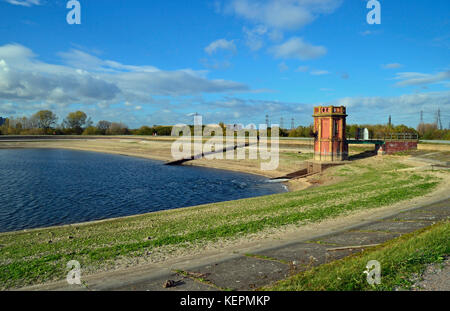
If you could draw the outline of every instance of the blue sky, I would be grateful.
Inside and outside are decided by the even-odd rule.
[[[81,0],[81,25],[69,25],[66,21],[68,1],[32,0],[0,0],[0,115],[16,117],[31,114],[41,109],[52,109],[62,118],[70,111],[83,110],[94,120],[122,121],[132,127],[157,124],[192,123],[192,113],[202,113],[205,123],[264,123],[267,113],[272,123],[279,123],[282,117],[287,128],[293,117],[296,125],[312,123],[312,107],[316,105],[346,105],[349,113],[348,123],[386,123],[390,114],[395,124],[417,125],[422,110],[426,122],[434,122],[436,111],[440,107],[443,126],[448,127],[450,120],[450,2],[446,0],[381,0],[381,25],[369,25],[365,19],[369,11],[366,0],[281,0],[167,1]]]

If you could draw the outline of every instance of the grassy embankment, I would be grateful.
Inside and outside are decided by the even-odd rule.
[[[414,172],[397,170],[408,167],[393,156],[380,159],[367,159],[327,170],[324,174],[340,180],[339,183],[293,192],[261,197],[158,212],[137,216],[100,222],[11,233],[0,234],[0,287],[3,289],[39,283],[52,280],[64,279],[67,272],[65,266],[68,261],[74,259],[81,263],[84,273],[97,271],[106,267],[110,269],[121,260],[148,258],[159,252],[170,252],[175,249],[196,247],[223,239],[232,239],[292,224],[303,225],[310,222],[315,222],[364,209],[376,208],[429,193],[439,183],[439,179],[429,172]]]
[[[400,237],[368,250],[364,252],[305,271],[273,285],[262,289],[266,290],[289,291],[316,291],[331,290],[335,291],[350,290],[381,290],[410,289],[413,284],[411,281],[413,274],[421,274],[428,264],[443,261],[450,253],[450,222],[446,221]],[[367,263],[371,260],[376,260],[380,262],[381,270],[381,284],[368,284],[365,273]]]

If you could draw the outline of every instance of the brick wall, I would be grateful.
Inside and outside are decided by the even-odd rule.
[[[393,154],[399,152],[410,150],[417,150],[418,141],[386,141],[384,145],[382,147],[382,152],[385,154]]]

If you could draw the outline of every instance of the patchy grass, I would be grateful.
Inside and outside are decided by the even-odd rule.
[[[376,208],[427,194],[437,186],[440,180],[431,173],[422,172],[396,171],[406,166],[393,157],[380,159],[369,159],[327,170],[324,174],[345,174],[341,182],[331,185],[312,188],[301,191],[164,211],[99,222],[0,234],[0,288],[4,289],[64,279],[67,272],[65,265],[69,260],[79,260],[86,275],[101,270],[113,269],[120,261],[132,259],[147,258],[149,253],[191,247],[221,240],[233,239],[293,224],[304,224],[310,222],[315,222],[365,209]]]
[[[415,152],[414,152],[415,150],[408,150],[406,151],[401,151],[393,153],[394,156],[407,156],[415,154]]]
[[[311,151],[311,153],[298,153],[284,152],[281,154],[289,158],[291,158],[296,160],[300,160],[305,161],[303,160],[308,160],[312,159],[314,155]]]
[[[397,238],[358,254],[302,272],[285,280],[280,281],[273,285],[262,289],[266,290],[287,291],[316,291],[331,290],[335,291],[358,290],[394,290],[399,288],[408,289],[413,285],[411,278],[414,274],[421,274],[428,264],[443,261],[450,253],[450,222],[446,221]],[[380,262],[381,270],[381,284],[370,285],[367,281],[367,277],[365,273],[367,263],[371,260],[376,260]]]
[[[281,259],[279,259],[263,255],[255,254],[245,253],[244,256],[252,258],[254,258],[262,260],[272,261],[279,262],[285,264],[289,264],[291,263],[285,260]]]

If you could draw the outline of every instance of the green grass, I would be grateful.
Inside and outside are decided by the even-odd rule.
[[[434,189],[440,180],[429,173],[416,173],[396,170],[407,167],[393,158],[376,164],[360,164],[356,163],[331,169],[328,174],[342,174],[342,181],[333,185],[317,187],[298,192],[294,192],[158,212],[142,215],[93,223],[0,234],[0,288],[4,289],[56,280],[64,279],[67,272],[65,266],[68,261],[75,260],[80,262],[83,270],[87,273],[111,267],[123,259],[138,259],[148,256],[147,252],[166,252],[174,248],[189,248],[220,240],[228,240],[288,225],[302,225],[306,223],[315,222],[365,209],[375,208],[424,195]]]
[[[450,255],[450,222],[446,221],[418,231],[400,237],[368,250],[362,253],[355,255],[302,272],[285,280],[280,281],[273,285],[262,289],[266,290],[287,291],[318,291],[329,290],[333,291],[382,290],[409,289],[412,284],[411,279],[414,274],[421,274],[428,264],[443,261],[445,256]],[[367,263],[371,260],[376,260],[380,262],[381,270],[381,284],[369,285],[365,273]]]

